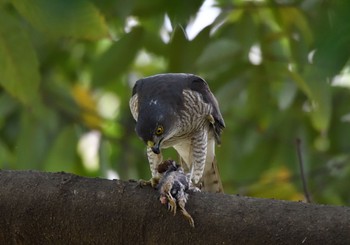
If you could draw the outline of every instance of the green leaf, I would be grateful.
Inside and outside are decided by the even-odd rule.
[[[299,73],[292,71],[288,69],[285,70],[285,71],[289,76],[297,85],[302,92],[310,99],[312,99],[312,91],[309,85],[305,80]]]
[[[310,115],[311,121],[315,129],[322,133],[327,132],[330,123],[332,111],[332,102],[331,97],[332,93],[332,89],[326,78],[321,75],[319,70],[315,65],[306,67],[304,76],[311,91],[311,113]]]
[[[288,70],[289,75],[296,83],[299,87],[305,94],[311,102],[311,107],[310,118],[314,128],[320,132],[325,132],[328,130],[330,122],[332,110],[331,105],[331,88],[330,84],[326,82],[326,78],[319,74],[320,72],[313,66],[305,66],[305,70],[303,76],[301,76],[296,72],[290,71]]]
[[[40,169],[42,165],[48,149],[50,145],[51,138],[46,126],[46,121],[40,120],[29,111],[23,110],[21,117],[20,129],[15,146],[15,151],[14,151],[16,158],[15,167],[18,169]],[[46,119],[50,120],[51,116],[48,112]]]
[[[234,56],[237,55],[241,48],[239,44],[233,40],[224,39],[220,39],[220,40],[214,42],[208,45],[205,49],[201,56],[198,58],[197,63],[198,67],[203,70],[210,69],[221,66],[221,65],[231,61],[234,60]]]
[[[17,108],[18,110],[18,102],[12,97],[6,93],[2,93],[4,94],[0,94],[0,128],[2,120],[5,120],[8,115],[16,111]]]
[[[90,2],[86,0],[76,0],[72,1],[68,0],[51,1],[43,0],[12,0],[12,2],[18,11],[36,28],[50,35],[57,37],[61,36],[68,37],[92,39],[97,39],[108,36],[108,30],[104,18],[95,6]]]
[[[190,54],[190,43],[187,37],[184,29],[180,26],[176,26],[172,34],[172,37],[170,42],[168,46],[168,50],[169,62],[168,69],[173,72],[191,72],[193,64],[192,58]]]
[[[350,1],[334,1],[333,8],[325,8],[328,18],[324,18],[323,14],[319,24],[320,26],[318,32],[314,32],[317,39],[315,39],[315,49],[316,51],[313,58],[314,63],[322,74],[329,77],[337,75],[344,67],[349,59],[350,45],[350,23],[348,20],[350,8]],[[329,20],[326,23],[325,20]]]
[[[289,31],[292,36],[294,30],[295,33],[294,27],[297,27],[300,31],[305,42],[309,45],[313,42],[313,38],[311,29],[310,28],[307,20],[301,10],[295,7],[287,7],[285,8],[278,8],[278,11],[283,22],[285,30]]]
[[[38,60],[35,52],[27,34],[21,27],[19,21],[11,15],[0,9],[0,83],[8,93],[15,97],[25,105],[33,104],[38,98],[38,90],[40,78]]]
[[[205,1],[201,0],[194,0],[190,1],[186,0],[179,0],[175,1],[168,1],[166,6],[167,8],[167,12],[171,21],[174,27],[177,24],[186,25],[192,16],[193,18],[194,16],[198,11],[200,7],[203,3]]]
[[[97,61],[94,65],[93,76],[93,83],[96,85],[103,86],[116,79],[121,73],[125,72],[132,63],[141,46],[143,42],[143,29],[139,27],[135,27],[131,32],[125,35],[119,40],[112,45]]]
[[[311,86],[313,93],[313,102],[311,114],[311,119],[312,123],[315,128],[316,129],[321,132],[325,132],[328,130],[330,122],[332,112],[331,103],[331,88],[329,84],[325,81],[314,81],[312,80],[308,82]]]
[[[77,148],[78,138],[75,130],[73,126],[69,126],[62,130],[54,142],[52,147],[48,154],[48,157],[45,164],[44,169],[46,171],[59,171],[74,172],[76,165],[78,161]]]
[[[277,102],[280,110],[284,110],[290,107],[296,95],[297,89],[296,84],[288,78],[283,82],[272,82],[272,84],[273,96],[276,97]]]
[[[291,173],[289,169],[283,166],[277,169],[275,168],[271,168],[263,173],[261,175],[259,182],[255,183],[248,187],[248,191],[249,195],[259,197],[263,197],[280,199],[285,200],[300,200],[304,197],[296,188],[291,181]]]
[[[3,142],[0,139],[0,168],[7,168],[7,169],[13,166],[13,163],[15,158],[13,154],[10,150],[8,146]]]

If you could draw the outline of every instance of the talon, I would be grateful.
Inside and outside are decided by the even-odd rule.
[[[139,181],[138,179],[138,184],[140,187],[144,187],[148,185],[151,185],[151,181],[150,180],[146,180],[140,179]]]
[[[159,178],[151,178],[150,180],[146,180],[140,179],[138,182],[138,183],[140,187],[144,187],[149,185],[153,188],[156,188],[159,181]]]
[[[200,190],[198,187],[192,186],[194,187],[190,187],[189,190],[195,192],[201,192],[201,188]]]
[[[150,179],[151,185],[153,188],[156,188],[159,182],[159,177],[153,177]]]
[[[200,183],[198,188],[195,184],[192,183],[194,182],[190,182],[189,189],[190,191],[197,192],[201,192],[201,187],[202,187]]]

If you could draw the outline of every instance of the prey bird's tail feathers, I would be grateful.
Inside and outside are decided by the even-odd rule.
[[[202,182],[202,187],[201,189],[207,192],[218,193],[224,193],[223,185],[222,184],[218,169],[218,165],[214,156],[213,162],[211,164],[207,163],[205,167],[204,173],[202,177],[201,184]]]

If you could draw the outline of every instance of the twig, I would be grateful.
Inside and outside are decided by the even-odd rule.
[[[303,189],[304,193],[307,203],[311,203],[312,201],[311,196],[309,192],[307,187],[307,183],[304,171],[304,165],[301,152],[301,140],[302,139],[298,138],[296,140],[296,147],[299,163],[300,169],[300,173],[302,181]]]

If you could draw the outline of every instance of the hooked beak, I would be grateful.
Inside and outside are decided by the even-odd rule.
[[[156,144],[152,141],[147,141],[147,146],[150,147],[155,154],[160,154],[160,142]]]

